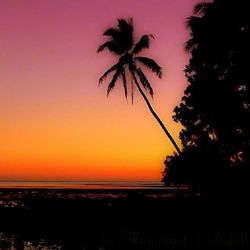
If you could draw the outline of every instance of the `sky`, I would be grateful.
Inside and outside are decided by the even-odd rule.
[[[154,99],[150,102],[180,146],[178,136],[181,126],[172,121],[173,108],[180,102],[186,83],[183,70],[188,62],[188,56],[184,51],[184,44],[190,35],[185,26],[185,19],[192,14],[192,8],[198,0],[90,0],[0,0],[0,167],[0,180],[160,180],[166,156],[173,153],[174,149],[166,136],[148,110],[140,94],[136,92],[133,106],[130,99],[126,102],[120,82],[107,99],[106,92],[108,81],[98,87],[98,80],[104,71],[116,62],[117,58],[107,52],[97,54],[97,47],[106,40],[102,35],[105,29],[115,26],[118,18],[133,18],[136,38],[144,34],[153,34],[155,38],[152,42],[150,50],[144,50],[142,55],[154,58],[163,69],[163,79],[158,79],[149,72],[145,72],[154,88]]]

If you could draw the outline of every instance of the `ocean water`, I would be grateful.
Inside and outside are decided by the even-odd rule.
[[[47,189],[51,188],[56,189],[112,189],[162,189],[166,188],[162,182],[158,181],[0,181],[0,188],[43,188]]]
[[[145,227],[139,226],[141,232],[134,231],[133,226],[126,228],[133,221],[137,229],[137,214],[139,217],[138,222],[143,222],[147,216],[151,217],[153,222],[160,222],[159,217],[156,217],[152,204],[155,204],[157,211],[157,215],[164,215],[166,211],[161,204],[165,204],[165,200],[173,196],[175,192],[175,187],[165,187],[160,181],[0,181],[0,249],[27,250],[36,250],[40,249],[47,250],[65,249],[106,250],[120,249],[124,246],[126,247],[121,249],[139,249],[143,250],[154,249],[163,249],[161,245],[165,238],[161,231],[155,234],[158,224],[150,227],[147,223]],[[152,227],[154,233],[151,239],[144,238],[144,229],[151,230]],[[144,205],[145,197],[151,206]],[[173,249],[167,245],[164,249]],[[155,239],[155,235],[159,235],[159,239]],[[138,245],[141,241],[143,245]],[[124,222],[126,226],[122,226]],[[154,245],[152,249],[152,241]]]

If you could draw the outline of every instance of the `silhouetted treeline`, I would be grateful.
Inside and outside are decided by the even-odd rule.
[[[187,26],[190,31],[190,38],[185,45],[186,51],[191,54],[191,58],[185,70],[188,85],[180,104],[174,110],[174,120],[182,124],[183,128],[180,134],[180,138],[183,145],[183,151],[181,155],[173,155],[166,158],[165,169],[163,180],[166,184],[173,183],[187,183],[208,191],[214,189],[218,190],[240,185],[242,189],[250,179],[250,158],[250,91],[249,74],[250,36],[249,32],[250,18],[250,9],[248,1],[242,0],[233,1],[229,0],[215,0],[211,2],[204,2],[195,6],[193,15],[187,19]]]

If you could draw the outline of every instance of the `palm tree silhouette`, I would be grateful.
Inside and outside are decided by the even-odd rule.
[[[154,38],[152,34],[142,36],[139,41],[135,44],[133,35],[134,29],[133,22],[132,18],[128,20],[122,19],[118,19],[118,28],[110,28],[106,30],[103,34],[104,36],[108,36],[110,39],[101,45],[98,49],[98,53],[106,49],[115,54],[119,56],[118,62],[111,67],[103,74],[99,80],[100,85],[109,74],[113,73],[112,79],[108,86],[107,92],[107,96],[109,95],[110,91],[114,88],[117,81],[121,77],[123,85],[126,99],[127,99],[128,90],[127,89],[127,73],[131,74],[133,79],[131,93],[133,103],[133,88],[134,84],[135,84],[147,105],[150,111],[161,127],[172,143],[179,154],[181,153],[181,151],[173,138],[159,117],[154,110],[142,88],[147,92],[148,92],[152,98],[154,93],[150,83],[146,77],[142,70],[138,64],[138,62],[154,73],[160,78],[162,77],[162,69],[153,59],[146,57],[137,56],[142,50],[149,47],[151,38]]]
[[[186,25],[189,30],[192,30],[192,37],[185,44],[185,51],[187,52],[191,52],[197,45],[201,40],[205,40],[205,43],[209,37],[207,36],[207,32],[204,28],[203,20],[206,13],[210,8],[214,8],[212,2],[202,2],[197,4],[196,4],[193,11],[194,16],[193,14],[191,17],[187,18]]]

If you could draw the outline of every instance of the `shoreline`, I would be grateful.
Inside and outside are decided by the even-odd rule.
[[[0,250],[1,248],[1,238],[4,245],[19,244],[23,245],[28,244],[34,247],[29,249],[40,249],[36,246],[47,246],[41,249],[92,249],[99,250],[101,245],[106,250],[125,250],[130,249],[134,250],[191,249],[213,249],[214,245],[219,244],[219,249],[232,249],[226,245],[220,245],[233,240],[234,235],[250,237],[250,221],[249,212],[250,206],[247,202],[247,196],[244,201],[238,202],[220,200],[206,200],[200,197],[185,195],[185,191],[178,195],[158,197],[161,193],[166,195],[167,191],[157,190],[99,190],[65,189],[61,190],[55,189],[0,189],[0,197],[8,201],[12,200],[23,201],[20,206],[12,207],[0,207]],[[241,249],[240,246],[248,243],[239,240],[235,249]],[[22,247],[13,249],[26,249]],[[213,242],[211,237],[216,237]],[[201,248],[196,248],[198,244]]]

